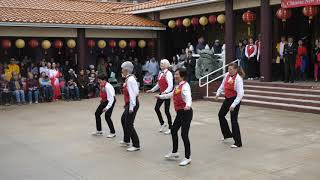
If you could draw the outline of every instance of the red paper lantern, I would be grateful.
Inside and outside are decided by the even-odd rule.
[[[6,39],[1,41],[3,42],[1,44],[3,49],[9,49],[11,46],[11,41]]]
[[[54,43],[54,47],[57,49],[61,49],[63,46],[63,42],[60,40],[55,40]]]
[[[195,17],[194,16],[191,20],[191,24],[194,26],[194,30],[198,25],[199,27],[199,18]]]
[[[309,24],[311,24],[311,21],[314,16],[318,14],[319,10],[317,6],[307,6],[303,8],[303,13],[304,15],[309,17]]]
[[[210,15],[208,19],[208,20],[211,25],[215,25],[217,21],[217,17],[214,15]]]
[[[39,42],[35,39],[31,39],[28,43],[29,46],[33,49],[37,48],[39,46]]]
[[[254,13],[249,10],[248,11],[244,13],[242,17],[243,21],[249,25],[256,20],[256,17]]]
[[[154,40],[153,42],[152,40],[148,42],[147,45],[148,47],[152,48],[156,47],[155,46]]]
[[[137,42],[135,40],[131,40],[129,43],[129,46],[133,49],[137,47]]]
[[[178,19],[177,18],[176,23],[177,28],[181,29],[183,27],[183,23],[182,19]]]
[[[87,44],[90,49],[91,47],[91,49],[95,47],[96,44],[94,40],[88,40]]]
[[[108,44],[109,44],[109,45],[112,49],[116,47],[116,41],[112,40],[110,40]]]
[[[290,9],[281,8],[277,10],[276,16],[277,18],[282,20],[284,23],[287,19],[291,18],[292,14],[292,13],[291,9]]]

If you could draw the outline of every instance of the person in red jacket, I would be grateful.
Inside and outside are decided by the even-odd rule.
[[[173,88],[173,76],[171,72],[169,70],[170,62],[166,59],[164,59],[160,61],[160,65],[161,71],[159,72],[157,84],[150,90],[146,91],[148,93],[154,92],[160,89],[160,95],[162,94],[166,94],[171,92]],[[159,120],[160,124],[160,128],[159,132],[163,132],[166,134],[170,134],[172,126],[172,120],[170,112],[170,105],[171,101],[170,97],[166,99],[157,99],[156,105],[155,106],[155,110]],[[163,103],[165,103],[165,113],[167,117],[169,129],[165,131],[165,129],[167,125],[163,120],[162,115],[160,111],[160,108]]]
[[[233,138],[235,142],[230,148],[238,148],[242,146],[241,136],[238,121],[238,115],[240,108],[241,101],[244,95],[243,82],[244,73],[243,73],[242,69],[238,67],[238,64],[234,63],[229,65],[228,72],[223,80],[221,85],[218,90],[216,94],[216,100],[220,96],[222,92],[224,92],[225,98],[218,115],[219,117],[220,125],[223,136],[223,141],[229,138]],[[225,117],[230,110],[231,115],[232,133],[229,128],[228,123]]]
[[[298,75],[298,78],[306,79],[305,75],[306,76],[305,72],[307,68],[307,50],[305,46],[304,45],[302,40],[299,40],[298,43],[298,49],[296,58],[295,69]]]
[[[187,76],[187,70],[183,68],[179,68],[175,73],[175,80],[177,83],[177,85],[173,91],[168,94],[155,95],[157,99],[165,99],[173,96],[174,107],[177,114],[172,127],[171,131],[173,144],[173,148],[172,152],[164,156],[166,159],[179,158],[178,147],[178,137],[177,133],[181,126],[181,134],[184,144],[185,150],[185,158],[180,162],[179,166],[185,166],[191,163],[191,158],[190,156],[191,154],[189,136],[189,132],[190,126],[193,116],[193,111],[191,107],[192,103],[191,90],[190,86],[186,80]]]
[[[113,138],[116,136],[114,126],[111,118],[114,107],[116,102],[115,95],[115,91],[112,85],[108,82],[107,81],[107,76],[103,75],[98,76],[98,81],[100,85],[100,99],[101,97],[100,103],[95,113],[96,123],[96,132],[91,133],[94,135],[103,135],[101,124],[101,114],[105,112],[105,119],[108,125],[110,130],[110,134],[106,136],[108,137],[106,138]]]
[[[134,127],[134,123],[137,112],[139,108],[139,102],[138,98],[139,94],[139,87],[135,77],[132,73],[134,68],[134,65],[129,61],[125,61],[127,62],[122,63],[121,67],[122,69],[122,74],[125,79],[125,81],[123,85],[123,92],[125,104],[124,109],[125,109],[123,113],[121,118],[121,122],[123,127],[124,135],[123,141],[119,142],[123,147],[128,147],[130,144],[130,139],[132,142],[132,146],[128,148],[127,149],[127,151],[131,152],[140,150],[140,143],[139,138],[136,131]]]

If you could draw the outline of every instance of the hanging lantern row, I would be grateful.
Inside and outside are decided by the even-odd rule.
[[[11,41],[7,39],[3,40],[2,39],[1,45],[4,50],[5,50],[5,54],[7,54],[7,50],[11,47]],[[47,50],[52,46],[51,42],[48,40],[43,40],[41,43],[41,47],[45,50],[45,54],[47,54]],[[18,39],[15,41],[15,45],[19,50],[24,48],[26,44],[24,40],[22,39]],[[37,48],[39,45],[39,41],[35,39],[32,39],[28,41],[28,46],[33,49]],[[60,40],[55,40],[53,43],[53,47],[56,47],[54,48],[59,49],[59,52],[57,53],[61,54],[61,49],[63,46],[63,42]],[[73,39],[69,39],[67,42],[67,47],[71,49],[75,48],[76,46],[76,41]]]
[[[225,16],[224,14],[220,14],[218,17],[214,15],[210,15],[209,17],[205,16],[201,16],[200,18],[196,17],[188,18],[173,20],[169,20],[168,23],[168,27],[173,30],[174,29],[176,28],[180,30],[184,27],[186,28],[186,31],[188,31],[188,29],[191,25],[194,27],[194,31],[200,24],[205,30],[205,26],[206,26],[209,24],[213,26],[218,22],[219,24],[223,25],[225,22]]]
[[[302,13],[309,18],[309,24],[311,24],[313,17],[317,15],[319,13],[319,9],[318,6],[306,6],[302,9]],[[292,17],[292,13],[291,9],[281,8],[279,8],[276,13],[276,17],[281,20],[284,24],[287,20],[288,19]]]
[[[138,42],[134,40],[131,40],[128,42],[124,40],[120,40],[117,45],[116,40],[111,40],[107,42],[108,41],[102,40],[98,40],[97,43],[97,47],[102,50],[101,51],[102,55],[104,51],[103,51],[107,46],[108,45],[112,50],[112,52],[114,52],[114,48],[118,45],[119,48],[122,49],[122,53],[126,47],[129,46],[132,50],[133,51],[137,46],[142,49],[146,47],[147,45],[148,44],[148,47],[153,48],[154,46],[154,42],[152,41],[150,41],[147,43],[145,40],[139,40]],[[87,45],[90,49],[90,53],[93,54],[92,49],[96,46],[96,42],[93,40],[91,39],[87,41]]]

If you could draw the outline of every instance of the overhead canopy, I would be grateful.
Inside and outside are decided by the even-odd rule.
[[[306,6],[320,5],[320,0],[282,0],[281,3],[281,7],[284,8],[292,8]]]

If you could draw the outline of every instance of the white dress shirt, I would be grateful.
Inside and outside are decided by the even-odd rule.
[[[138,84],[134,76],[132,75],[130,75],[126,81],[127,89],[128,87],[129,99],[129,110],[132,111],[133,111],[133,110],[136,105],[136,99],[139,94],[139,89]]]
[[[107,95],[108,104],[107,105],[105,108],[105,110],[107,110],[111,108],[114,102],[115,98],[115,91],[113,87],[110,83],[106,83],[105,88],[105,92]]]
[[[164,74],[166,74],[166,80],[168,85],[167,89],[162,93],[166,94],[172,91],[173,87],[173,76],[171,72],[167,69],[166,68],[163,72],[159,72],[159,76],[158,80],[161,79]],[[159,86],[159,80],[157,83],[151,90],[153,92],[157,91],[160,87]]]
[[[234,87],[234,88],[237,93],[236,99],[234,101],[231,106],[232,107],[234,108],[235,107],[240,103],[244,95],[243,80],[242,78],[238,73],[237,76],[235,80]],[[220,96],[224,91],[224,87],[226,79],[229,74],[230,73],[227,73],[222,82],[218,90],[217,91],[216,96]]]
[[[280,47],[279,51],[281,51],[279,53],[282,58],[284,54],[284,50],[285,42],[280,42]]]
[[[176,85],[175,89],[179,87],[181,84],[185,83],[182,87],[182,91],[181,93],[183,101],[187,104],[185,105],[191,107],[192,103],[191,91],[190,84],[189,86],[188,82],[183,81],[178,84],[180,85]],[[167,99],[173,97],[174,92],[175,90],[167,94],[164,94],[160,95],[160,99]]]

